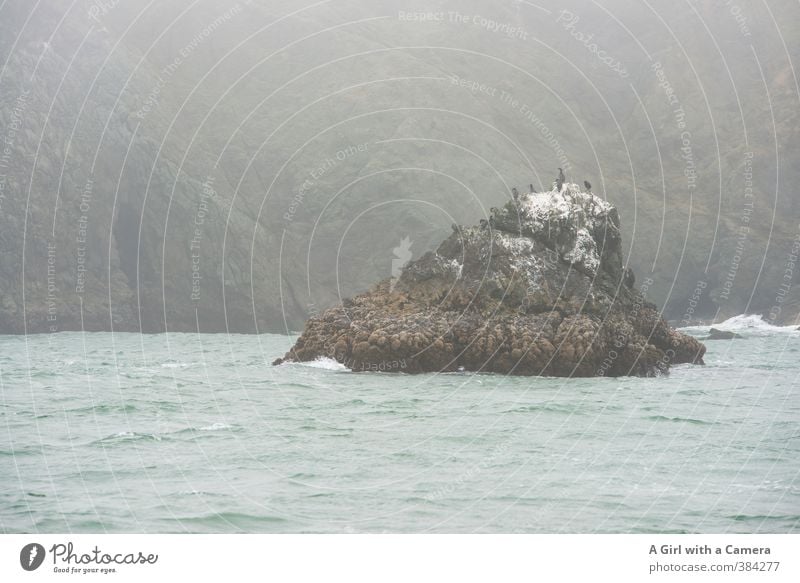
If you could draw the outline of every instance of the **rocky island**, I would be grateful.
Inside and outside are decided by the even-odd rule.
[[[687,363],[703,364],[704,344],[671,328],[655,307],[635,288],[633,272],[624,267],[619,215],[615,206],[574,183],[555,184],[550,192],[517,194],[502,209],[492,208],[489,219],[470,227],[453,226],[453,233],[433,251],[406,265],[398,278],[384,280],[370,290],[307,320],[304,332],[285,356],[274,363],[332,358],[354,371],[379,371],[413,373],[459,371],[574,377],[611,376],[651,376],[666,373],[672,364]]]

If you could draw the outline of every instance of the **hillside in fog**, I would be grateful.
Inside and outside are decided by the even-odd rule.
[[[447,237],[452,223],[473,225],[510,199],[511,188],[547,190],[562,166],[572,182],[591,181],[594,190],[621,210],[625,259],[650,297],[674,321],[762,312],[774,323],[794,323],[800,310],[793,256],[800,250],[800,93],[795,67],[799,49],[800,7],[794,2],[704,1],[668,5],[622,0],[560,4],[478,0],[418,2],[338,0],[303,5],[285,0],[264,1],[30,2],[10,0],[0,12],[0,333],[88,330],[280,332],[299,329],[307,317],[393,274],[393,262],[407,252],[415,259]]]

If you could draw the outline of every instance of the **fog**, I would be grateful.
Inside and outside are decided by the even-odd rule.
[[[594,192],[620,208],[626,262],[667,317],[681,323],[758,312],[774,323],[794,323],[800,308],[793,258],[800,249],[799,87],[796,70],[800,8],[795,2],[703,1],[671,3],[616,0],[589,2],[335,0],[304,3],[281,1],[30,2],[14,0],[0,6],[0,333],[76,330],[286,332],[301,328],[305,319],[391,275],[398,259],[421,256],[449,235],[451,223],[473,225],[511,197],[511,188],[549,190],[560,166],[573,182],[591,181]]]

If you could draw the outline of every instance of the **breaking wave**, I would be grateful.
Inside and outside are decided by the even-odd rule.
[[[754,314],[743,314],[738,315],[716,324],[681,328],[682,331],[701,333],[708,333],[712,327],[721,330],[741,333],[744,335],[759,336],[788,333],[799,333],[797,325],[779,326],[771,324],[763,319],[762,315]]]

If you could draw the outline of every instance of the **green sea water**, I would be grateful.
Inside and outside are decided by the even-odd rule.
[[[182,532],[507,532],[512,533],[799,532],[800,521],[800,332],[742,320],[737,323],[744,340],[708,342],[707,366],[678,365],[667,378],[571,379],[507,377],[498,375],[351,373],[332,362],[270,366],[294,341],[289,336],[75,333],[0,337],[0,531],[5,533]]]

